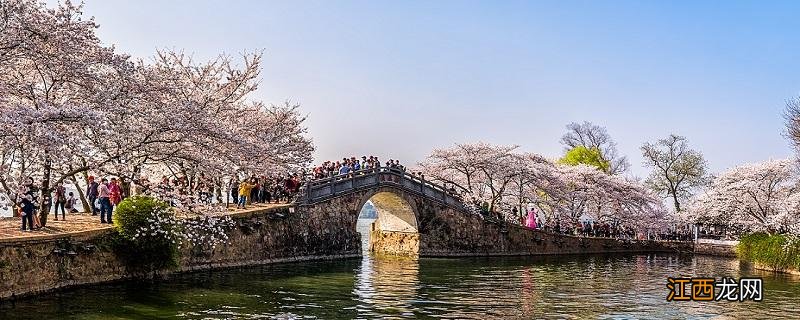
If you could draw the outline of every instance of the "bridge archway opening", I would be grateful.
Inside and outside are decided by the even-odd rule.
[[[376,227],[383,231],[404,232],[417,233],[417,226],[416,215],[411,205],[404,199],[395,193],[386,191],[382,191],[375,194],[368,200],[372,205],[377,213]]]
[[[390,191],[379,191],[368,198],[362,206],[358,222],[364,253],[375,252],[402,255],[416,254],[418,250],[418,229],[417,216],[413,207],[406,199],[397,193]],[[414,237],[414,241],[409,241],[408,237]]]

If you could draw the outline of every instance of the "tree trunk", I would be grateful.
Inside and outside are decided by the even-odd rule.
[[[674,204],[676,211],[677,212],[681,212],[680,204],[677,196],[674,192],[673,194],[673,198]]]
[[[82,212],[90,212],[87,199],[82,187],[79,184],[75,175],[74,176],[73,174],[72,179],[79,195],[82,204],[83,210]]]
[[[94,203],[89,204],[87,199],[86,196],[87,196],[79,187],[79,193],[81,197],[81,201],[83,209],[82,213],[83,212],[85,212],[92,213],[94,205]],[[88,174],[88,170],[83,172],[83,177],[87,187],[88,188],[89,183]],[[76,180],[76,184],[77,186],[77,182]]]
[[[45,151],[45,161],[42,184],[41,183],[40,198],[41,201],[40,206],[40,218],[41,226],[45,227],[47,222],[47,218],[49,214],[50,206],[52,204],[50,200],[50,186],[51,166],[49,156]]]
[[[215,182],[215,188],[217,200],[218,203],[223,203],[222,196],[224,188],[223,179],[221,178],[217,178]],[[227,193],[225,193],[226,195],[225,200],[226,206],[227,208]]]
[[[121,199],[119,200],[123,200],[131,196],[131,182],[123,177],[121,175],[119,179],[120,181],[120,187]]]

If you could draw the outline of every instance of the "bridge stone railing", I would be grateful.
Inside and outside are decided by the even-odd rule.
[[[387,186],[392,187],[462,210],[467,210],[461,199],[440,186],[399,169],[382,167],[372,169],[360,170],[350,174],[315,180],[306,183],[304,191],[297,200],[301,204],[309,205],[335,197],[359,191]]]

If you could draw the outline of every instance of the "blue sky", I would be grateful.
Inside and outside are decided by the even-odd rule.
[[[353,1],[87,1],[85,11],[101,25],[99,33],[103,41],[137,57],[150,57],[158,47],[182,49],[202,59],[222,53],[262,50],[266,53],[261,86],[255,97],[275,104],[287,99],[302,103],[320,160],[368,154],[410,162],[421,160],[434,147],[479,140],[495,143],[522,145],[522,149],[556,158],[563,150],[558,141],[569,121],[590,121],[607,127],[623,153],[631,159],[633,175],[646,176],[639,148],[641,144],[674,133],[687,136],[692,146],[703,152],[714,172],[742,163],[784,157],[793,153],[782,133],[784,100],[800,93],[800,36],[799,2],[669,1],[437,1],[425,2]]]

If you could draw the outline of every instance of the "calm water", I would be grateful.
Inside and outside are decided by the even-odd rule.
[[[313,318],[328,319],[379,318],[538,318],[611,319],[645,318],[658,319],[757,319],[796,318],[800,312],[800,278],[761,272],[742,267],[736,260],[697,256],[651,255],[629,255],[625,256],[576,256],[556,258],[483,258],[406,260],[365,258],[345,261],[298,263],[180,275],[159,284],[130,282],[76,289],[0,305],[0,318],[27,319],[147,319],[170,318],[203,319]],[[765,281],[764,302],[723,302],[666,302],[666,276],[761,276]]]

